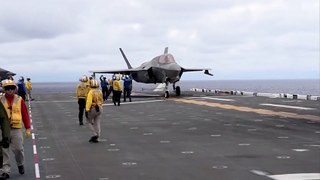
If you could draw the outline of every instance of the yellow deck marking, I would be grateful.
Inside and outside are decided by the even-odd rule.
[[[320,118],[319,116],[311,115],[303,115],[289,112],[285,112],[262,109],[253,108],[241,106],[230,105],[218,103],[209,102],[205,101],[188,99],[171,99],[177,102],[181,102],[186,103],[201,105],[212,107],[215,107],[225,109],[240,111],[245,112],[251,112],[259,114],[274,116],[280,116],[298,119],[303,119],[320,122]]]

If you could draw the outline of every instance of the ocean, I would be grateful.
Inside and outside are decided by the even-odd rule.
[[[201,80],[197,81],[185,80],[177,83],[176,86],[180,86],[182,91],[189,91],[193,88],[207,89],[209,90],[238,91],[242,91],[262,93],[281,93],[294,94],[307,95],[320,96],[320,79],[306,79],[302,80],[297,80],[211,80],[205,81]],[[56,83],[32,83],[33,87],[33,94],[41,93],[74,93],[78,82],[58,82]],[[157,85],[153,84],[145,84],[141,83],[133,82],[133,91],[138,92],[148,91],[152,91]],[[172,90],[172,85],[170,85],[169,90]]]

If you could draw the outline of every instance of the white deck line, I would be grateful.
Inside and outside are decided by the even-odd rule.
[[[269,178],[271,178],[275,180],[320,180],[320,173],[300,173],[298,174],[289,174],[273,175],[268,175]]]
[[[274,104],[263,103],[259,105],[266,106],[280,107],[287,108],[295,109],[308,110],[316,110],[316,108],[301,107],[299,106],[291,106],[287,105],[275,104]]]
[[[207,97],[189,97],[192,99],[199,98],[203,99],[207,99],[221,101],[236,101],[232,99],[229,99],[219,98]]]

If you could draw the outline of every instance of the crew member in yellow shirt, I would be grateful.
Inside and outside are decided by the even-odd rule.
[[[85,113],[87,120],[89,128],[92,131],[93,135],[90,139],[89,142],[98,143],[101,131],[100,126],[100,117],[102,112],[102,108],[103,98],[102,92],[99,88],[99,83],[96,79],[92,79],[91,81],[90,79],[90,89],[87,96],[86,103],[86,113]]]
[[[85,110],[86,104],[86,99],[88,92],[90,88],[88,84],[88,77],[86,76],[82,76],[84,77],[80,78],[80,82],[77,87],[76,92],[76,96],[78,100],[79,110],[78,117],[80,126],[83,125],[83,115]]]
[[[120,79],[120,74],[119,74],[115,76],[115,80],[113,82],[113,102],[116,107],[116,103],[119,107],[120,106],[120,102],[122,91],[122,85]]]
[[[32,88],[31,79],[29,78],[27,78],[27,80],[25,84],[27,92],[27,100],[31,101],[35,99],[33,98],[32,98],[31,94]]]

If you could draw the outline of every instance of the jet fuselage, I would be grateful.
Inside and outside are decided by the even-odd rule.
[[[154,58],[149,62],[144,63],[136,69],[141,69],[140,71],[132,73],[132,76],[135,81],[145,83],[163,83],[167,82],[174,83],[178,81],[179,81],[181,73],[181,68],[175,61],[172,55],[170,54],[163,54],[165,55],[161,55]]]

